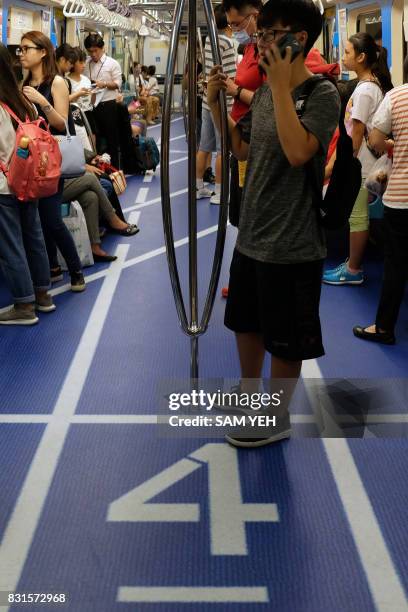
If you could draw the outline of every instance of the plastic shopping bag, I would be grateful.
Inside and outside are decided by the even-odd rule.
[[[388,154],[384,154],[376,161],[365,182],[365,186],[369,192],[381,197],[385,193],[392,168],[392,161]]]
[[[64,222],[71,234],[75,244],[81,263],[83,267],[90,266],[94,264],[93,256],[86,223],[85,216],[79,203],[75,201],[70,203],[70,211],[69,215],[63,218]],[[58,250],[58,258],[59,264],[63,270],[67,270],[67,266],[65,261],[60,252]]]

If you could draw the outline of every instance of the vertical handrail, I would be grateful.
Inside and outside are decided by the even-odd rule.
[[[190,370],[192,379],[198,379],[198,336],[200,332],[198,318],[198,275],[197,224],[196,173],[197,135],[196,131],[197,117],[197,46],[196,42],[197,32],[197,19],[196,0],[189,0],[188,9],[188,127],[188,181],[189,185],[188,198],[189,251],[189,283],[190,305],[190,331],[193,335],[191,339],[191,363]]]
[[[225,93],[223,90],[220,94],[221,126],[221,151],[223,163],[222,166],[222,177],[218,226],[213,263],[209,286],[200,326],[202,333],[206,332],[211,315],[213,307],[221,269],[225,241],[228,211],[229,189],[229,158],[228,135],[228,118]],[[203,0],[213,58],[216,65],[222,65],[222,60],[219,48],[217,32],[213,8],[210,0]]]
[[[229,176],[228,133],[226,98],[224,91],[220,95],[222,127],[221,132],[221,143],[224,162],[222,178],[221,201],[216,242],[211,277],[201,320],[199,324],[198,305],[198,271],[197,226],[196,173],[196,164],[197,76],[196,66],[197,58],[197,27],[196,0],[189,0],[188,63],[188,118],[187,122],[188,136],[188,219],[189,255],[189,322],[187,318],[179,277],[175,252],[170,196],[169,166],[170,126],[175,67],[183,12],[186,0],[177,0],[174,13],[167,66],[167,78],[165,83],[161,139],[162,147],[161,176],[162,204],[162,213],[168,266],[175,303],[181,328],[191,339],[191,348],[190,375],[192,379],[198,379],[198,339],[207,329],[213,306],[220,272],[226,231]],[[218,44],[218,40],[211,0],[203,0],[214,60],[217,64],[221,64],[221,57]]]
[[[181,290],[180,281],[177,266],[174,243],[170,196],[169,165],[170,130],[171,112],[176,57],[179,37],[185,3],[185,0],[177,0],[174,12],[173,21],[173,26],[170,41],[167,65],[167,77],[165,81],[162,120],[161,143],[161,174],[162,212],[166,249],[170,278],[177,311],[181,328],[185,333],[189,334],[189,328]]]
[[[188,77],[186,74],[186,70],[188,54],[188,41],[187,41],[184,55],[183,64],[182,89],[182,108],[183,118],[186,140],[188,143],[188,113],[187,111],[188,97],[186,94],[188,87]]]

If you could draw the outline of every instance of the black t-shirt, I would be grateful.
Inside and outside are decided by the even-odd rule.
[[[34,88],[45,97],[50,104],[54,107],[54,100],[52,94],[52,86],[53,82],[46,81]],[[47,116],[44,112],[39,104],[35,104],[38,112],[39,116],[43,117],[49,126],[52,134],[57,135],[64,135],[66,130],[60,131],[50,125]],[[68,119],[67,121],[70,135],[76,135],[75,127],[72,115],[70,108],[69,107],[68,115]]]

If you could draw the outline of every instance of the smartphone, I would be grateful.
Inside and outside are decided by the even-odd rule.
[[[292,33],[288,33],[278,41],[277,45],[280,50],[282,59],[284,59],[286,55],[286,48],[290,46],[292,50],[291,63],[304,51],[303,47]]]

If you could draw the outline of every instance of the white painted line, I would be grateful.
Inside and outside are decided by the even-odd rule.
[[[385,542],[373,508],[365,489],[346,439],[324,439],[323,443],[333,475],[366,576],[377,612],[406,612],[408,608],[408,602],[402,585]]]
[[[175,154],[185,154],[189,152],[186,149],[182,150],[180,150],[170,149],[170,154],[174,153]]]
[[[149,126],[148,125],[147,130],[151,130],[156,128],[159,127],[161,128],[161,122],[159,123],[155,124],[157,125]],[[179,117],[179,118],[174,119],[170,121],[170,123],[174,123],[179,121],[183,119],[183,117]]]
[[[169,166],[172,165],[179,163],[183,161],[188,160],[188,156],[187,156],[171,161],[170,163],[169,161]]]
[[[170,142],[173,142],[180,139],[186,139],[186,138],[185,134],[180,135],[175,137],[170,138]]]
[[[135,211],[131,212],[128,218],[128,223],[137,225],[139,223],[140,215],[141,217],[141,212],[139,211]]]
[[[157,424],[158,420],[156,415],[135,415],[131,414],[119,415],[101,414],[103,415],[74,415],[71,420],[71,423],[76,424],[120,424],[118,425],[126,424],[130,425],[133,424],[137,425],[148,424],[148,425]]]
[[[135,258],[128,260],[123,264],[123,268],[127,268],[155,257],[166,253],[166,248],[163,246]],[[86,284],[105,277],[109,268],[106,269],[92,274],[85,276]],[[52,289],[48,292],[54,296],[64,293],[70,290],[70,284],[64,284],[57,288]],[[219,226],[215,225],[197,233],[197,238],[199,239],[217,231],[218,227]],[[175,248],[188,244],[189,239],[186,237],[175,242]],[[0,313],[6,312],[10,307],[10,305],[0,309]]]
[[[0,548],[0,591],[15,591],[22,573],[58,463],[69,429],[70,421],[76,410],[112,301],[122,271],[122,267],[130,245],[122,244],[117,247],[116,252],[118,259],[110,265],[106,273],[106,277],[97,297],[75,354],[56,402],[53,414],[54,418],[47,426],[32,461],[18,498],[4,533]]]
[[[127,260],[123,265],[124,269],[143,262],[147,260],[166,253],[165,245],[137,257]],[[105,277],[109,268],[107,269],[85,276],[86,284]],[[64,284],[57,288],[52,289],[48,292],[53,296],[59,295],[70,290],[70,284]],[[219,226],[217,224],[197,233],[197,238],[199,239],[207,236],[217,231]],[[189,241],[188,237],[183,238],[174,243],[175,248],[186,245]],[[0,309],[0,313],[6,312],[10,307],[10,305]]]
[[[214,586],[206,587],[147,587],[120,587],[118,591],[117,602],[150,602],[197,603],[219,603],[223,602],[228,603],[265,603],[269,602],[268,591],[266,587],[218,587]]]
[[[141,415],[123,414],[104,415],[99,414],[97,415],[76,415],[72,417],[71,423],[97,424],[101,423],[122,424],[148,424],[157,423],[157,415]],[[11,413],[0,413],[0,424],[10,423],[24,424],[49,423],[53,418],[53,414]],[[364,422],[367,424],[403,424],[408,423],[408,414],[396,414],[373,414],[364,416]],[[314,424],[316,421],[315,417],[310,414],[296,414],[291,416],[291,423],[298,425]],[[351,416],[343,415],[338,415],[337,419],[340,424],[355,423],[355,419]]]
[[[154,172],[152,171],[147,171],[143,178],[143,182],[145,183],[149,183],[152,182],[154,176]]]
[[[149,188],[147,187],[140,187],[135,200],[135,204],[140,204],[145,202],[149,191]]]
[[[161,196],[160,196],[141,204],[137,204],[123,209],[123,212],[126,213],[131,211],[136,210],[155,204],[160,203],[162,199]],[[170,195],[170,199],[174,198],[180,195],[182,195],[188,193],[188,188],[185,188],[171,193]]]
[[[341,438],[327,438],[322,441],[337,489],[350,526],[351,532],[358,551],[362,566],[365,572],[375,608],[379,612],[406,612],[408,608],[408,603],[403,587],[384,540],[382,532],[373,508],[365,489],[347,441]],[[308,361],[302,369],[302,376],[323,378],[322,373],[316,360]]]

